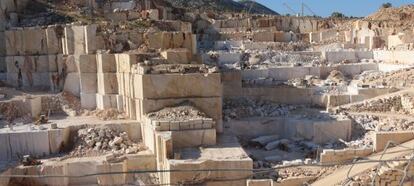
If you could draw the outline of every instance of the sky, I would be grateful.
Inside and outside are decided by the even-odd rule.
[[[290,10],[283,5],[284,2],[289,5],[296,12],[301,12],[301,3],[303,2],[309,6],[317,15],[325,17],[330,16],[332,12],[339,12],[343,13],[347,16],[364,17],[373,13],[384,3],[388,2],[392,3],[395,7],[407,4],[414,4],[414,0],[255,0],[258,2],[270,8],[283,15],[288,13],[293,14]],[[305,9],[305,14],[308,15],[313,15],[313,14]]]

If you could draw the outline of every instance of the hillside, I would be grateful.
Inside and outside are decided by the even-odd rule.
[[[413,20],[414,16],[414,5],[405,5],[407,6],[396,7],[386,8],[382,8],[373,14],[367,17],[366,16],[366,20],[375,21],[401,21],[410,22]]]
[[[249,0],[240,0],[239,3],[245,5],[243,6],[248,7],[248,11],[251,7],[251,12],[253,13],[266,14],[279,15],[278,13],[263,5],[259,3]]]
[[[251,13],[258,14],[266,14],[279,15],[278,13],[258,3],[253,2],[249,0],[238,1],[228,0],[190,0],[192,1],[186,0],[164,0],[172,4],[173,6],[186,9],[190,9],[195,10],[197,9],[203,11],[213,11],[236,12],[245,12],[249,10],[252,3],[254,3],[251,9]]]

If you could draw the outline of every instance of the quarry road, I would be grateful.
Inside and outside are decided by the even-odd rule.
[[[340,168],[333,173],[311,184],[313,186],[341,185],[341,181],[342,182],[346,180],[348,172],[352,165],[348,165],[341,168]],[[411,140],[411,141],[404,143],[400,146],[394,147],[389,149],[385,155],[383,156],[382,160],[389,160],[403,156],[408,154],[413,151],[404,147],[414,148],[414,140]],[[375,162],[375,163],[356,164],[349,173],[350,177],[353,177],[377,166],[379,163]],[[379,160],[381,156],[381,153],[376,153],[366,158],[369,160]]]

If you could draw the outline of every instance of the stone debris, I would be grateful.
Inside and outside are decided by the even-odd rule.
[[[199,168],[213,169],[223,165],[214,162],[219,161],[234,168],[249,167],[272,170],[255,173],[253,179],[266,179],[276,185],[292,185],[309,184],[340,167],[308,167],[324,159],[320,152],[333,152],[335,157],[349,155],[347,147],[355,156],[359,147],[371,154],[376,132],[405,131],[414,130],[414,94],[406,93],[381,95],[395,90],[414,87],[414,70],[411,58],[414,47],[413,32],[414,5],[398,8],[382,8],[376,13],[364,19],[342,19],[296,16],[276,16],[277,12],[269,11],[270,15],[255,15],[269,9],[254,2],[225,0],[221,2],[210,0],[116,0],[112,1],[100,0],[83,1],[75,0],[32,1],[24,0],[2,0],[0,11],[0,41],[6,41],[0,49],[0,86],[9,86],[19,89],[11,93],[0,90],[0,125],[4,126],[2,138],[17,144],[0,148],[0,161],[7,160],[13,155],[6,150],[33,152],[39,150],[62,152],[70,150],[64,158],[100,156],[105,164],[94,166],[95,171],[105,167],[110,172],[155,166],[157,170],[174,157],[172,166]],[[203,185],[218,181],[214,175],[180,175],[172,172],[148,184],[169,180],[179,184]],[[64,126],[73,124],[54,120],[61,114],[69,117],[61,120],[87,121],[96,122],[95,117],[106,121],[104,126],[85,127],[66,135]],[[398,175],[381,166],[377,185],[396,185]],[[129,136],[127,132],[121,131],[124,127],[109,121],[127,119],[139,122],[141,127],[126,130],[141,130],[139,135]],[[126,179],[105,179],[116,175],[100,175],[84,184],[123,185]],[[367,185],[373,178],[366,175],[359,175],[352,179],[352,185]],[[21,145],[38,138],[52,140],[34,147]],[[40,115],[50,122],[47,126],[32,124]],[[73,141],[67,148],[55,143],[69,136]],[[253,178],[246,173],[224,175],[228,178]],[[70,165],[65,172],[72,174],[78,172],[77,165]],[[141,179],[134,175],[134,183],[147,184],[143,174]],[[45,166],[39,172],[48,174],[49,159],[45,159]],[[191,86],[204,81],[201,91]],[[233,138],[236,133],[240,143],[230,141],[226,136]],[[25,175],[37,174],[37,170],[23,171]],[[244,11],[249,5],[252,12],[247,15]],[[54,180],[45,179],[43,184],[48,185]],[[23,183],[12,183],[16,185],[28,185],[23,178]],[[73,175],[69,175],[68,183],[72,183]],[[137,153],[147,149],[147,145],[152,151]],[[199,164],[198,160],[213,162]],[[25,135],[17,139],[17,133]],[[283,100],[278,103],[269,100]],[[387,163],[389,168],[397,167]],[[104,183],[118,181],[123,183]]]
[[[385,72],[379,71],[369,70],[371,71],[365,71],[361,73],[361,74],[354,77],[354,79],[360,81],[361,83],[365,83],[378,80],[384,77],[386,74]]]
[[[303,78],[297,78],[288,80],[286,83],[289,86],[300,88],[307,88],[311,87],[320,86],[323,81],[319,78],[319,77],[310,75]]]
[[[245,98],[238,98],[234,99],[225,99],[223,103],[224,103],[223,110],[223,117],[225,120],[229,120],[233,119],[238,120],[243,118],[254,117],[274,117],[285,116],[292,110],[296,110],[297,106],[281,104],[274,103],[270,101],[256,100]]]
[[[220,67],[224,69],[265,69],[277,67],[288,66],[319,66],[324,64],[318,55],[310,53],[299,53],[282,51],[268,50],[251,50],[247,49],[242,51],[231,51],[230,54],[235,53],[241,53],[241,60],[235,60],[234,63],[219,63]],[[220,53],[214,52],[209,52],[210,55],[215,54],[216,56],[216,60],[220,57]],[[214,63],[214,60],[210,59],[209,63]]]
[[[201,65],[185,64],[157,64],[157,62],[149,61],[147,62],[149,63],[140,63],[138,69],[142,68],[144,72],[144,74],[167,74],[178,73],[182,74],[195,73],[215,73],[220,71],[214,66]]]
[[[109,120],[117,120],[124,119],[126,118],[125,113],[121,112],[116,109],[107,109],[103,110],[96,110],[92,111],[84,110],[84,113],[83,111],[82,115],[87,116],[95,116],[102,120],[106,121]]]
[[[328,76],[325,83],[327,84],[326,82],[331,82],[335,84],[344,84],[342,83],[346,82],[346,78],[345,77],[341,72],[337,70],[334,70],[330,72],[329,76]]]
[[[166,107],[156,112],[148,113],[147,116],[152,119],[160,120],[177,121],[183,121],[191,119],[203,119],[208,118],[206,114],[198,110],[193,104],[193,103],[186,101],[172,107]]]
[[[335,170],[335,168],[328,168],[330,167],[324,168],[319,168],[319,169],[303,167],[299,167],[297,168],[289,168],[281,169],[277,172],[278,178],[277,177],[277,182],[280,182],[287,179],[295,177],[319,177],[325,174],[327,174]],[[294,163],[299,164],[303,164],[303,161],[299,161],[295,160],[297,161],[291,162]]]
[[[60,94],[56,98],[54,101],[60,103],[61,107],[61,108],[67,115],[72,116],[76,116],[81,114],[83,109],[81,107],[80,99],[71,93],[66,91],[65,91]],[[54,99],[53,96],[52,99]]]
[[[20,108],[16,103],[12,102],[4,102],[0,103],[0,112],[2,116],[6,121],[11,122],[16,119],[23,116],[23,114]]]
[[[267,136],[262,136],[251,140],[251,141],[259,144],[263,146],[264,146],[270,142],[275,140],[279,139],[279,136],[277,135],[271,135]]]
[[[414,120],[397,118],[387,117],[381,117],[369,115],[350,115],[353,121],[353,125],[352,140],[347,142],[344,142],[347,147],[352,148],[356,148],[373,147],[373,135],[377,132],[382,132],[405,131],[409,131],[414,130]]]
[[[280,140],[279,140],[267,143],[265,147],[265,149],[269,151],[272,150],[276,149],[276,148],[288,151],[289,149],[290,140],[286,139],[282,139]]]
[[[267,51],[262,51],[246,50],[246,53],[251,53],[251,57],[251,58],[255,56],[256,55],[260,55],[260,60],[255,63],[250,63],[248,64],[250,69],[262,69],[274,67],[279,66],[316,66],[320,64],[321,64],[321,59],[316,55],[310,54],[306,54],[287,52],[273,51],[265,50]]]
[[[88,128],[79,129],[74,139],[74,145],[73,149],[70,153],[70,156],[75,157],[93,156],[100,155],[108,153],[113,153],[116,157],[124,154],[133,154],[146,149],[143,144],[134,142],[128,136],[127,132],[123,132],[106,127],[102,128],[98,127]]]
[[[388,72],[368,71],[363,73],[357,77],[358,83],[362,85],[369,85],[375,87],[396,87],[400,88],[409,87],[414,87],[414,68],[406,68],[404,69]]]
[[[361,103],[354,104],[348,107],[340,107],[341,112],[342,111],[353,112],[372,112],[393,113],[406,114],[410,114],[413,112],[412,108],[412,104],[414,100],[412,96],[407,94],[403,94],[405,95],[394,95],[371,100],[365,101]]]

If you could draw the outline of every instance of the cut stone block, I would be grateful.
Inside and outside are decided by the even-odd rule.
[[[34,56],[32,57],[32,61],[34,64],[34,71],[37,72],[49,72],[49,57],[45,55],[41,56]]]
[[[67,69],[67,72],[70,73],[79,72],[79,60],[75,60],[75,56],[74,55],[70,55],[63,59],[63,60],[66,65]]]
[[[136,106],[135,99],[129,98],[128,99],[129,103],[128,104],[128,114],[130,118],[131,119],[135,120],[137,119],[136,110]]]
[[[75,38],[73,29],[69,26],[68,26],[64,28],[64,32],[65,36],[63,40],[64,52],[64,54],[69,55],[74,54]]]
[[[118,94],[121,95],[125,95],[125,87],[124,74],[122,73],[116,73],[117,77],[118,89]]]
[[[0,57],[0,73],[4,73],[7,72],[7,66],[5,57]]]
[[[75,95],[80,96],[80,78],[78,73],[68,73],[66,78],[64,86],[64,90],[69,92]]]
[[[155,170],[156,168],[156,163],[154,155],[151,151],[147,150],[148,151],[140,152],[137,154],[129,155],[125,156],[128,158],[125,160],[126,168],[128,171],[133,170]]]
[[[142,76],[142,80],[138,80],[134,81],[134,87],[142,87],[139,91],[142,93],[135,93],[136,95],[140,95],[144,98],[151,98],[156,99],[163,98],[198,97],[220,97],[222,94],[222,90],[221,79],[220,74],[214,73],[216,74],[173,74],[151,75],[137,75]]]
[[[97,72],[100,73],[115,73],[117,72],[116,63],[116,59],[114,54],[97,54]]]
[[[77,64],[79,64],[79,72],[82,73],[95,73],[97,72],[97,68],[96,55],[78,55],[74,57]]]
[[[18,71],[18,70],[15,65],[16,60],[17,62],[17,64],[22,65],[23,65],[23,61],[21,60],[18,61],[18,59],[15,60],[13,56],[8,56],[6,57],[5,58],[6,68],[8,73],[17,73]]]
[[[77,176],[87,174],[96,173],[97,171],[97,162],[90,160],[92,161],[79,161],[67,163],[67,164],[64,169],[64,175],[73,176]],[[86,185],[95,184],[97,181],[97,176],[88,176],[90,177],[74,178],[67,178],[68,180],[68,185]]]
[[[88,94],[82,93],[80,94],[81,106],[82,108],[87,109],[93,110],[96,109],[97,105],[97,102],[96,93],[92,94]]]
[[[61,55],[48,55],[48,60],[49,66],[48,64],[49,72],[58,72],[60,73],[62,69],[63,65],[63,56]]]
[[[124,103],[123,101],[124,99],[122,95],[116,95],[117,105],[117,109],[122,112],[124,111]]]
[[[121,185],[125,183],[125,180],[123,175],[121,174],[109,174],[105,175],[99,175],[97,178],[97,180],[99,185]],[[97,165],[97,169],[99,173],[118,172],[123,172],[123,163],[118,163],[114,164],[107,164]]]
[[[6,40],[5,33],[2,31],[0,31],[0,56],[6,56],[6,42],[5,38]],[[0,21],[1,23],[1,19],[0,17]]]
[[[44,29],[36,28],[27,28],[29,29],[25,29],[22,31],[24,47],[24,54],[28,55],[32,55],[47,54],[47,42],[46,33]]]
[[[72,54],[86,54],[86,47],[85,31],[84,27],[86,26],[72,26],[72,28],[74,36],[74,40],[73,45],[74,43],[73,49],[74,47],[74,53]]]
[[[187,64],[191,62],[191,53],[188,49],[184,48],[180,48],[182,49],[171,49],[161,52],[161,55],[166,59],[168,63],[173,64]]]
[[[96,35],[97,25],[92,24],[84,27],[85,41],[85,53],[89,54],[93,54],[95,53],[97,48],[96,47]]]
[[[42,88],[46,88],[50,87],[51,80],[50,78],[50,74],[47,72],[43,73],[34,73],[32,74],[33,82],[33,86],[41,88],[42,86]],[[24,74],[23,76],[25,76]]]
[[[96,73],[80,73],[80,89],[81,93],[90,94],[95,94],[97,91],[97,77]]]
[[[50,26],[46,29],[47,47],[47,53],[50,54],[55,54],[62,53],[62,39],[60,35],[59,34],[61,31],[63,34],[63,27],[59,26]]]
[[[18,74],[16,73],[6,73],[7,80],[7,84],[8,84],[13,87],[17,87],[18,85]]]
[[[96,99],[97,109],[101,109],[101,110],[113,108],[117,108],[117,102],[116,95],[112,94],[110,95],[106,95],[96,94]]]
[[[101,94],[117,94],[118,92],[118,84],[117,77],[116,73],[98,73],[98,93]]]
[[[12,30],[8,30],[4,32],[5,38],[5,43],[6,55],[9,56],[16,56],[17,54],[17,48],[16,36],[15,36],[18,32],[19,31]]]
[[[172,136],[174,147],[175,148],[184,148],[197,146],[204,145],[215,145],[216,143],[216,130],[214,129],[203,129],[199,130],[194,130],[176,131],[172,131]]]
[[[134,54],[118,54],[116,58],[117,70],[118,72],[122,72],[127,73],[131,72],[132,65],[136,64],[138,63],[137,58],[138,57]]]
[[[0,81],[6,82],[7,80],[7,73],[4,73],[0,72]]]
[[[63,129],[54,129],[48,130],[49,137],[49,141],[50,153],[53,154],[61,152],[65,146],[66,145],[70,145],[68,144],[70,132],[69,128],[65,128]]]
[[[17,158],[18,153],[20,155],[24,154],[25,155],[29,154],[30,155],[39,157],[47,155],[51,154],[50,153],[49,149],[48,136],[48,132],[46,131],[36,131],[36,132],[14,133],[9,133],[10,137],[10,146],[12,147],[12,151],[11,153],[13,158]]]
[[[148,33],[147,36],[150,49],[151,48],[162,48],[162,43],[163,37],[162,32],[156,32],[154,33]]]
[[[11,150],[9,134],[7,133],[0,133],[0,141],[1,139],[0,148],[0,161],[7,161],[12,159],[12,152]]]

